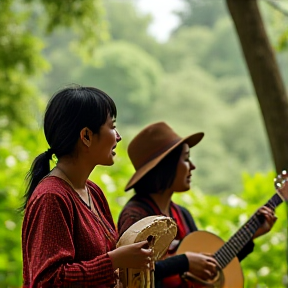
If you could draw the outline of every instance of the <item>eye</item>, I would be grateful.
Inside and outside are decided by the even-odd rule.
[[[185,160],[187,162],[192,162],[191,157],[190,158],[189,154]]]
[[[116,120],[114,118],[112,121],[112,129],[116,129]]]

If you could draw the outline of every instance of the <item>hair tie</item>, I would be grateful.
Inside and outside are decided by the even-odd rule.
[[[49,160],[52,160],[52,156],[54,153],[53,149],[51,148],[49,148],[45,153],[45,154]]]

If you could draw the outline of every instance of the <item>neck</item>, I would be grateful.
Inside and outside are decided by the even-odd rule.
[[[86,184],[89,174],[87,177],[86,174],[77,167],[77,169],[73,168],[76,166],[72,165],[66,165],[62,162],[58,162],[55,168],[51,171],[50,175],[53,175],[61,178],[66,181],[80,198],[87,206],[91,211],[91,201],[89,193],[89,189]],[[79,173],[80,170],[83,173]]]
[[[79,163],[70,158],[68,159],[63,159],[59,160],[56,166],[56,170],[62,174],[62,176],[66,177],[75,190],[80,190],[85,188],[86,182],[88,178],[90,173],[85,166],[81,166]]]
[[[164,193],[160,193],[150,194],[150,196],[154,201],[157,205],[162,213],[167,216],[170,216],[170,206],[171,198],[172,194],[171,193],[167,193],[167,191],[162,192]]]

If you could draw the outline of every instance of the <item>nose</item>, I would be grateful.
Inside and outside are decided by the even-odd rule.
[[[122,137],[121,136],[116,129],[114,129],[116,137],[116,141],[117,143],[121,141]]]
[[[189,161],[190,163],[190,170],[195,170],[196,168],[196,166],[191,162],[193,161]]]

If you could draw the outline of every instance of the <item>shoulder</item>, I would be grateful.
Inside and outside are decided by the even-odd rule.
[[[138,211],[143,213],[147,215],[145,216],[148,216],[156,214],[154,211],[152,204],[153,206],[153,204],[148,198],[144,197],[139,197],[138,195],[134,195],[134,196],[130,198],[124,207],[123,210],[132,211]]]
[[[172,204],[176,207],[178,207],[178,208],[183,214],[190,215],[192,218],[191,214],[188,209],[183,206],[182,206],[178,204],[174,203]]]
[[[75,214],[75,205],[73,199],[73,194],[69,185],[63,180],[57,177],[52,176],[44,179],[39,183],[28,202],[25,210],[23,226],[28,227],[38,222],[53,223],[59,222],[62,219],[72,227]]]
[[[120,214],[118,220],[118,231],[120,236],[132,225],[143,218],[150,216],[155,215],[152,208],[144,201],[141,201],[141,199],[135,195],[127,202]]]
[[[62,203],[62,205],[69,206],[69,208],[73,208],[72,207],[73,200],[72,202],[71,188],[67,185],[65,181],[60,178],[53,176],[49,176],[42,180],[35,189],[31,197],[28,202],[28,207],[36,202],[42,203],[42,205],[48,204],[48,201],[50,205],[52,203],[50,202],[55,202]]]

